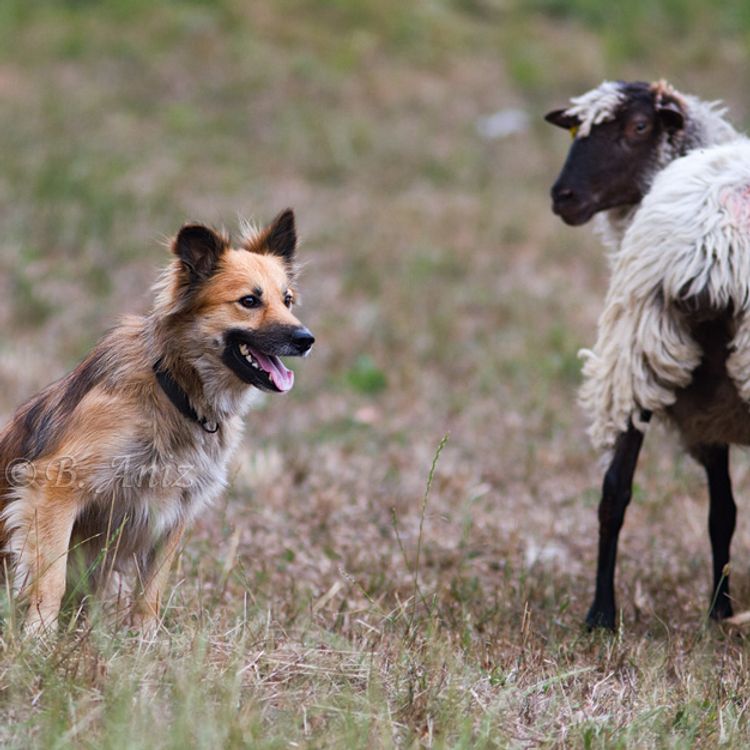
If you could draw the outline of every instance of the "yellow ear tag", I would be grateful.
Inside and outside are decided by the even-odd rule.
[[[574,141],[576,137],[579,130],[579,126],[575,126],[571,127],[569,133],[570,131],[571,137]]]

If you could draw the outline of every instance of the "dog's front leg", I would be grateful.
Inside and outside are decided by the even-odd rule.
[[[172,563],[177,551],[184,532],[184,525],[179,524],[165,536],[154,554],[148,569],[140,572],[141,579],[140,583],[141,589],[133,605],[131,620],[133,627],[144,633],[153,632],[158,626],[164,588],[166,584]]]
[[[77,499],[67,489],[43,486],[27,488],[11,509],[11,517],[15,526],[11,540],[11,548],[15,555],[15,574],[16,588],[21,598],[27,600],[29,604],[25,622],[25,632],[40,633],[54,629],[65,590],[67,559],[72,529],[79,510]]]

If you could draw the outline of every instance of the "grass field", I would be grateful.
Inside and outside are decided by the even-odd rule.
[[[592,594],[601,463],[588,444],[576,397],[579,347],[591,344],[607,281],[606,258],[590,229],[568,229],[549,212],[547,194],[568,146],[566,135],[542,123],[541,114],[607,78],[671,79],[680,89],[726,101],[739,127],[750,118],[747,60],[750,44],[750,10],[739,0],[713,7],[697,0],[605,3],[588,0],[331,0],[38,2],[4,0],[0,13],[0,416],[76,363],[120,313],[147,309],[154,272],[167,258],[162,240],[189,218],[237,229],[239,216],[264,220],[293,205],[303,238],[302,317],[318,337],[315,354],[297,366],[297,385],[289,397],[267,397],[250,417],[228,494],[198,522],[185,543],[161,631],[150,642],[93,621],[76,622],[54,643],[40,647],[19,636],[5,598],[0,646],[0,745],[10,748],[711,747],[750,746],[748,647],[744,633],[707,623],[710,572],[703,476],[658,427],[649,434],[622,540],[617,584],[623,623],[615,635],[588,634],[581,624]],[[740,512],[733,550],[736,610],[750,609],[750,529],[742,500],[750,488],[750,462],[738,452],[733,465]],[[526,129],[493,141],[478,134],[479,118],[510,107],[529,115]]]

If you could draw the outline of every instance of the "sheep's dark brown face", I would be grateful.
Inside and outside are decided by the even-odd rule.
[[[572,130],[574,139],[561,172],[551,190],[553,212],[561,217],[565,223],[576,226],[586,223],[597,212],[639,203],[648,187],[655,168],[659,148],[665,133],[672,134],[683,126],[682,113],[673,104],[657,106],[647,84],[630,84],[624,86],[625,98],[611,120],[592,126],[589,135],[575,137],[579,119],[565,114],[565,110],[557,110],[549,113],[545,118],[549,123]]]

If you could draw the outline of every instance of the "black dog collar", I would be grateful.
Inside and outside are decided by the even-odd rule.
[[[175,380],[167,369],[163,368],[163,362],[161,359],[154,364],[153,369],[157,380],[162,389],[174,406],[180,411],[182,415],[200,425],[202,429],[208,433],[212,434],[217,432],[219,428],[219,424],[210,422],[206,419],[200,417],[192,406],[186,393]]]

